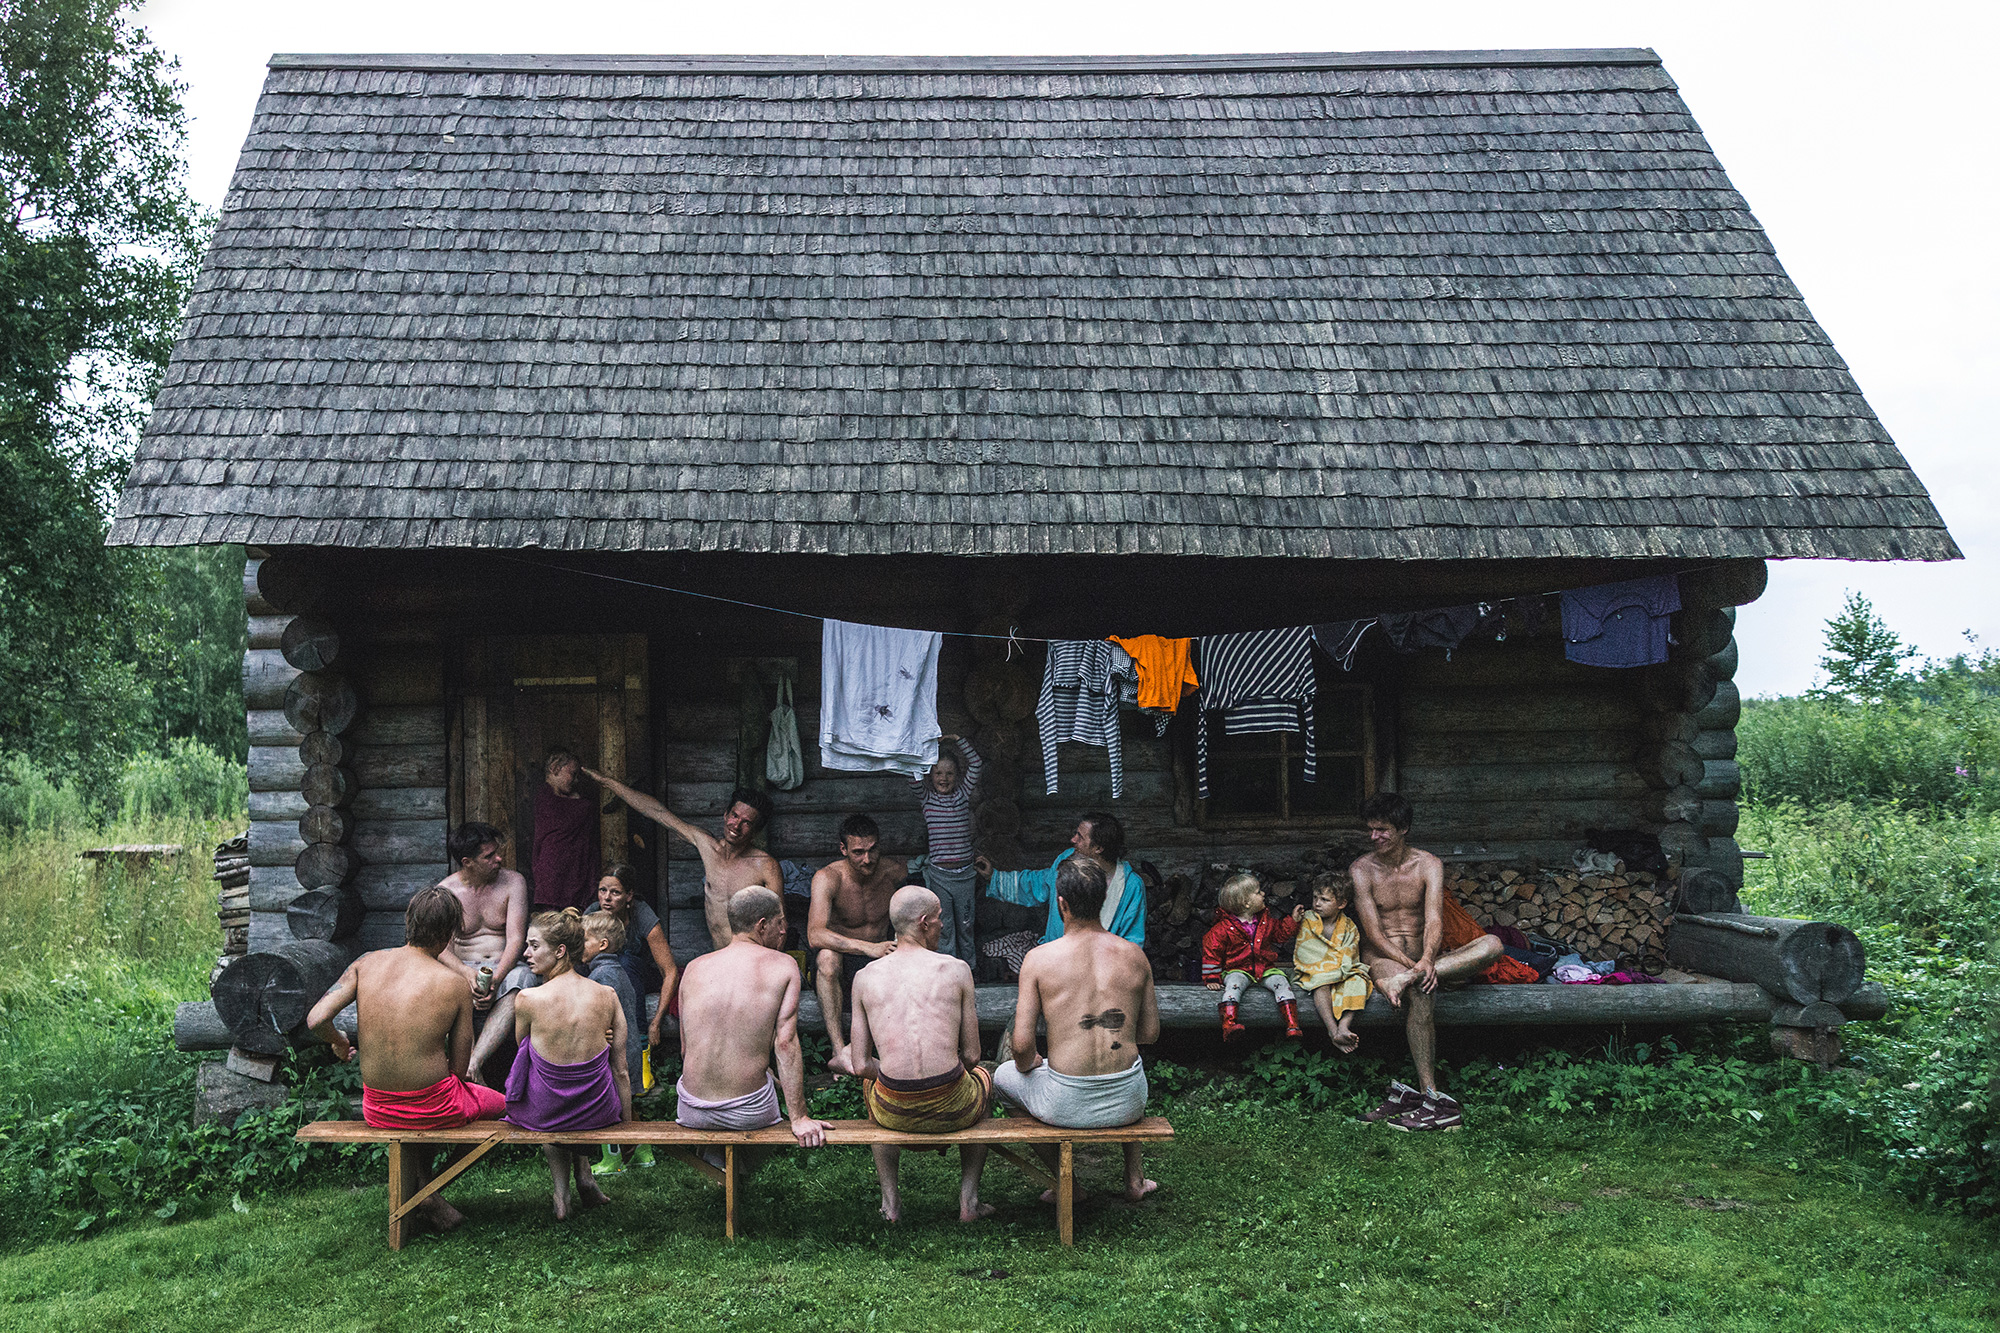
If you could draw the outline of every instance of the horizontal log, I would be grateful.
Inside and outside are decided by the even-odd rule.
[[[253,791],[249,794],[249,816],[254,821],[279,822],[295,822],[304,815],[311,803],[297,790],[267,792]]]
[[[305,776],[305,765],[300,761],[297,747],[254,746],[249,749],[247,766],[249,789],[254,792],[267,791],[298,792]]]
[[[303,737],[299,743],[300,760],[310,768],[317,765],[344,766],[349,758],[354,747],[344,737],[321,730],[310,733]]]
[[[1889,1008],[1889,997],[1885,987],[1878,981],[1865,981],[1850,997],[1839,1004],[1843,1012],[1849,1020],[1878,1020],[1886,1016]]]
[[[1640,711],[1627,689],[1609,684],[1592,688],[1579,688],[1557,696],[1525,696],[1513,690],[1472,690],[1446,695],[1403,695],[1398,720],[1405,735],[1458,735],[1489,732],[1588,730],[1631,730],[1636,726]]]
[[[380,949],[400,947],[405,941],[405,913],[401,910],[391,911],[371,911],[366,914],[358,932],[348,943],[359,952],[368,952]]]
[[[253,649],[282,649],[282,637],[287,626],[291,624],[293,617],[281,614],[263,615],[251,614],[247,622],[247,647]]]
[[[1699,784],[1703,777],[1703,762],[1690,743],[1671,741],[1655,746],[1647,746],[1641,750],[1636,760],[1638,776],[1649,786],[1656,789],[1666,789]]]
[[[1704,662],[1671,662],[1644,669],[1640,674],[1641,697],[1646,706],[1656,712],[1697,714],[1711,702],[1717,688],[1717,681]]]
[[[350,772],[333,764],[322,763],[309,766],[302,779],[300,790],[310,806],[346,807],[358,791],[359,784]]]
[[[1649,793],[1639,806],[1645,814],[1648,822],[1665,824],[1689,822],[1699,823],[1703,810],[1702,800],[1694,787],[1686,785]]]
[[[435,864],[444,854],[447,832],[445,819],[427,820],[357,820],[349,844],[364,864]]]
[[[442,706],[445,698],[443,654],[436,646],[385,647],[371,649],[365,657],[356,657],[352,667],[356,688],[371,710],[378,707]]]
[[[443,788],[448,780],[448,757],[445,744],[441,741],[435,744],[401,745],[374,745],[356,744],[351,747],[351,769],[363,789],[373,790],[408,788]]]
[[[292,866],[308,844],[300,835],[297,822],[252,821],[249,831],[250,860],[253,867]]]
[[[1712,839],[1733,837],[1739,826],[1740,814],[1739,807],[1734,800],[1719,799],[1702,801],[1696,822],[1704,833]]]
[[[357,793],[348,809],[357,820],[443,820],[447,818],[447,790],[442,786],[429,787],[404,787],[385,789],[364,789]]]
[[[344,733],[345,738],[358,747],[379,746],[432,746],[441,748],[446,745],[448,731],[445,711],[441,706],[373,706]]]
[[[1677,640],[1671,651],[1674,660],[1711,659],[1728,645],[1733,631],[1733,616],[1719,608],[1690,604],[1674,617],[1674,636]]]
[[[1632,729],[1489,732],[1467,737],[1427,734],[1405,738],[1399,758],[1405,767],[1527,763],[1553,764],[1592,763],[1630,764],[1638,747],[1638,738]]]
[[[323,599],[325,582],[306,556],[282,555],[268,558],[261,562],[255,577],[256,587],[265,603],[283,612],[296,615],[316,610]]]
[[[885,809],[916,809],[920,798],[909,778],[898,774],[864,776],[845,784],[807,783],[792,792],[770,792],[774,807],[773,821],[799,814],[877,812]],[[719,817],[723,813],[734,782],[675,782],[669,788],[676,813],[692,812]]]
[[[402,913],[415,892],[439,883],[452,872],[441,859],[431,865],[363,865],[355,873],[350,883],[371,913],[381,912]]]
[[[295,748],[302,744],[303,737],[286,718],[281,707],[267,709],[251,709],[246,711],[249,746],[254,747],[272,747]]]
[[[1665,825],[1657,834],[1663,854],[1681,864],[1697,864],[1698,858],[1706,855],[1709,841],[1691,821]]]
[[[285,691],[283,705],[287,718],[302,734],[321,729],[338,735],[347,730],[359,714],[359,700],[351,681],[343,674],[328,672],[300,673],[291,681]]]
[[[1684,858],[1684,865],[1711,868],[1721,874],[1740,889],[1743,882],[1741,849],[1732,836],[1708,836],[1704,847],[1690,850]]]
[[[1684,868],[1676,885],[1675,910],[1700,914],[1741,912],[1738,896],[1739,883],[1717,871],[1704,866]]]
[[[286,660],[301,671],[318,672],[329,670],[339,662],[341,654],[341,635],[331,623],[316,616],[302,615],[292,619],[284,629],[279,647]]]
[[[1122,796],[1112,797],[1109,771],[1092,772],[1058,766],[1058,792],[1049,795],[1039,755],[1025,762],[1020,804],[1024,813],[1034,809],[1054,808],[1079,813],[1090,808],[1101,808],[1117,813],[1129,807],[1151,803],[1170,810],[1174,794],[1173,780],[1169,771],[1138,772],[1127,770],[1123,776]]]
[[[339,844],[346,841],[353,829],[354,822],[347,812],[334,806],[314,804],[298,822],[299,835],[307,844]]]
[[[213,1001],[187,1001],[176,1005],[173,1027],[173,1037],[176,1048],[184,1052],[227,1050],[233,1043],[231,1031],[217,1014]]]
[[[1732,680],[1738,669],[1740,662],[1740,653],[1735,641],[1732,637],[1721,649],[1707,659],[1707,666],[1718,682]]]
[[[838,828],[846,814],[838,811],[823,813],[776,815],[767,829],[766,845],[771,854],[783,859],[800,859],[815,855],[831,856],[837,853]],[[923,818],[917,810],[897,811],[870,811],[882,830],[881,846],[885,855],[904,857],[920,853],[926,844]],[[698,853],[682,839],[666,839],[667,856],[675,860],[697,859]],[[719,822],[719,812],[697,813],[676,808],[678,813],[713,831]],[[1073,818],[1068,830],[1074,830]]]
[[[1734,799],[1741,794],[1741,768],[1735,760],[1705,760],[1702,776],[1698,784],[1699,793],[1706,799]]]
[[[1733,730],[1699,731],[1692,740],[1693,749],[1705,761],[1735,759],[1738,747],[1737,733]]]
[[[1673,966],[1735,981],[1753,981],[1777,995],[1804,1006],[1819,1001],[1838,1004],[1852,997],[1865,979],[1865,952],[1854,932],[1835,923],[1777,918],[1732,915],[1700,917],[1678,916],[1668,931],[1668,957]],[[1754,935],[1730,926],[1754,927],[1768,933]]]
[[[253,953],[266,952],[291,940],[289,921],[284,911],[253,911],[247,933],[249,950]]]
[[[304,890],[298,880],[295,865],[288,864],[283,866],[253,867],[249,884],[249,905],[254,912],[274,912],[282,914]]]
[[[1648,713],[1642,718],[1638,728],[1638,735],[1646,741],[1656,745],[1672,742],[1691,742],[1698,732],[1693,715],[1679,712]]]
[[[242,582],[246,610],[249,616],[267,616],[283,614],[265,600],[258,586],[258,573],[262,562],[261,558],[246,559]]]
[[[1701,731],[1729,731],[1735,729],[1740,719],[1741,709],[1741,697],[1738,688],[1732,679],[1717,682],[1714,695],[1707,705],[1696,714],[1696,723]]]
[[[1630,763],[1605,762],[1547,763],[1464,763],[1433,766],[1404,762],[1401,772],[1401,792],[1414,801],[1467,797],[1475,799],[1514,799],[1526,791],[1548,800],[1570,797],[1638,800],[1647,796],[1649,788]]]
[[[262,710],[283,709],[286,690],[300,673],[284,660],[281,652],[275,649],[249,649],[245,653],[241,667],[245,710]],[[301,733],[309,728],[300,728],[293,724],[293,729]]]
[[[1762,596],[1768,585],[1768,567],[1763,559],[1741,559],[1717,563],[1679,575],[1679,590],[1683,604],[1734,607],[1749,604]]]
[[[1396,678],[1403,690],[1450,691],[1471,688],[1590,688],[1601,680],[1595,669],[1568,661],[1557,638],[1549,638],[1502,643],[1470,642],[1447,658],[1440,654],[1421,653],[1396,659]]]

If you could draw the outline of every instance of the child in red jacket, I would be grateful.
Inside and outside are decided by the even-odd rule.
[[[1257,983],[1271,990],[1286,1021],[1286,1036],[1301,1037],[1294,994],[1284,969],[1278,966],[1281,946],[1292,940],[1298,929],[1298,916],[1275,917],[1267,911],[1264,896],[1256,876],[1245,873],[1231,877],[1220,889],[1218,918],[1203,939],[1203,981],[1209,989],[1224,992],[1219,1006],[1225,1042],[1247,1030],[1238,1020],[1239,1003],[1244,990]]]

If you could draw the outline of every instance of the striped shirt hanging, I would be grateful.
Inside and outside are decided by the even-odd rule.
[[[1316,783],[1316,756],[1313,731],[1313,714],[1316,690],[1310,626],[1203,637],[1199,642],[1202,685],[1197,716],[1197,788],[1199,797],[1207,798],[1208,729],[1211,712],[1221,712],[1224,734],[1288,732],[1304,736],[1304,781]]]
[[[1136,668],[1129,653],[1106,640],[1051,641],[1036,711],[1043,755],[1047,795],[1057,794],[1057,745],[1063,741],[1078,741],[1107,750],[1113,798],[1122,797],[1123,775],[1118,709],[1122,681],[1136,679]]]

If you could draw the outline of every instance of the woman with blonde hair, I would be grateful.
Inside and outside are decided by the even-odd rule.
[[[626,1050],[626,1019],[615,992],[582,976],[577,969],[585,954],[582,916],[572,908],[537,915],[529,927],[524,956],[542,984],[517,994],[515,1014],[516,1058],[506,1084],[507,1120],[530,1131],[561,1133],[605,1128],[632,1119],[632,1098]],[[553,1177],[555,1217],[566,1221],[579,1202],[586,1209],[608,1201],[593,1179],[587,1155],[562,1145],[543,1147]]]

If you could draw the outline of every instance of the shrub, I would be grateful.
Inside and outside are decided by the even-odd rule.
[[[1738,760],[1742,770],[1745,800],[1754,803],[1888,802],[1947,810],[1978,809],[1993,803],[1979,780],[1981,758],[1971,737],[1947,710],[1919,701],[1866,706],[1823,697],[1752,701],[1746,706],[1738,729]]]
[[[86,828],[91,821],[86,802],[76,783],[65,784],[47,774],[25,755],[0,755],[0,831],[40,830],[59,833]]]
[[[123,820],[139,823],[154,818],[188,817],[210,819],[240,816],[248,804],[247,769],[243,763],[221,756],[199,742],[185,737],[171,740],[165,754],[139,754],[127,761],[119,782],[119,797]]]

